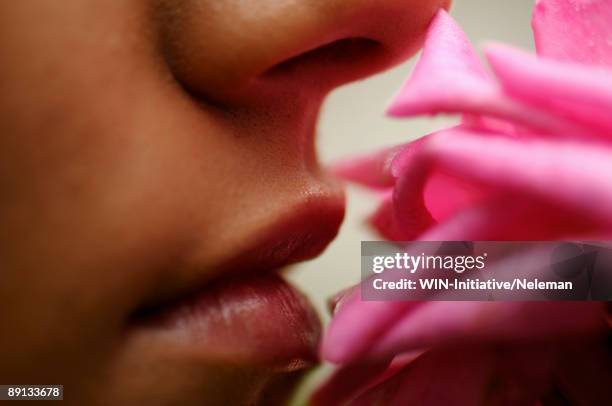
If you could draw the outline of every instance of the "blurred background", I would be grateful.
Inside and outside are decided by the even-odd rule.
[[[338,89],[326,101],[319,124],[318,149],[322,162],[328,164],[351,155],[372,151],[382,147],[406,142],[458,121],[455,117],[422,118],[397,120],[384,117],[384,110],[393,95],[405,80],[419,55],[417,55],[410,60],[394,69],[364,81]],[[288,275],[312,300],[326,323],[329,319],[326,304],[327,299],[339,290],[358,283],[360,274],[360,241],[365,240],[374,240],[379,238],[366,227],[364,220],[376,207],[377,197],[362,189],[349,187],[347,192],[348,206],[346,219],[338,237],[320,258],[295,267]],[[533,50],[533,39],[530,24],[533,0],[455,0],[450,12],[476,47],[487,41],[498,41]]]

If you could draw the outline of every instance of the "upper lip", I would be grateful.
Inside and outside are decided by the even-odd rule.
[[[245,245],[238,247],[212,269],[204,269],[194,272],[195,279],[173,280],[168,284],[172,290],[163,289],[140,305],[136,315],[153,312],[157,309],[201,292],[211,285],[223,280],[242,276],[249,277],[278,271],[290,265],[310,259],[319,255],[336,236],[344,216],[345,205],[343,192],[336,194],[325,193],[320,196],[312,196],[300,204],[293,205],[285,214],[278,214],[278,218],[266,227],[258,230],[254,235],[244,236]]]
[[[269,354],[262,354],[262,348],[253,348],[254,358],[267,360],[278,368],[285,363],[295,366],[296,359],[313,360],[316,355],[317,340],[320,334],[319,322],[308,302],[297,292],[279,280],[274,274],[288,265],[317,256],[336,235],[344,213],[344,199],[337,196],[333,198],[314,198],[294,209],[288,216],[282,217],[265,229],[259,231],[253,240],[257,242],[242,249],[213,271],[201,273],[201,279],[184,286],[169,295],[164,295],[147,303],[136,312],[130,327],[146,327],[145,331],[164,331],[173,330],[177,326],[169,326],[168,320],[173,318],[185,308],[193,309],[194,303],[213,308],[228,297],[230,302],[238,303],[247,291],[247,301],[261,298],[265,301],[288,306],[277,317],[288,317],[294,325],[286,327],[288,339],[279,339],[276,332],[270,336],[280,340],[279,348],[285,343],[285,348],[274,349],[275,343],[260,343],[259,347],[265,347]],[[220,329],[235,330],[242,327],[232,325],[233,320],[227,320]],[[203,340],[205,347],[216,347],[217,340]],[[241,351],[250,344],[256,345],[247,338],[242,346]],[[267,337],[265,332],[259,331],[259,336]],[[261,305],[258,310],[271,309]],[[240,286],[245,286],[244,292],[240,293]],[[216,323],[212,323],[215,330],[219,327]],[[289,344],[290,339],[298,342]]]

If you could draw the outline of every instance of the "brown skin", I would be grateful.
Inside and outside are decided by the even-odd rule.
[[[0,326],[0,383],[62,383],[70,404],[251,404],[272,377],[278,382],[277,369],[203,356],[195,358],[131,330],[133,314],[144,307],[161,304],[236,268],[274,266],[316,255],[334,237],[342,217],[342,190],[317,166],[313,135],[319,107],[325,95],[336,86],[373,74],[405,59],[417,49],[430,18],[448,0],[214,0],[134,0],[112,1],[76,0],[0,1]],[[250,257],[271,248],[290,251],[289,259],[251,264]],[[326,44],[348,38],[363,38],[322,48]]]

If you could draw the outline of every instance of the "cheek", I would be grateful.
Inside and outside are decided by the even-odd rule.
[[[143,33],[148,30],[142,3],[128,2],[95,8],[86,2],[71,2],[64,8],[45,4],[21,3],[0,12],[13,23],[0,27],[2,40],[20,38],[0,45],[0,60],[11,62],[1,66],[0,120],[3,132],[0,149],[0,264],[4,283],[0,284],[0,317],[12,333],[0,337],[8,355],[3,361],[3,371],[31,373],[22,359],[24,353],[41,360],[39,374],[50,364],[61,377],[61,365],[71,366],[76,373],[84,362],[94,365],[112,346],[129,313],[149,291],[156,289],[156,273],[170,265],[187,244],[186,232],[191,212],[182,207],[194,207],[190,184],[200,177],[193,153],[204,146],[192,140],[204,138],[206,130],[193,137],[194,129],[207,128],[173,113],[173,109],[193,109],[175,96],[180,93],[167,78],[150,41]],[[37,20],[36,30],[24,32],[18,28],[29,25]],[[78,21],[88,22],[86,34]]]

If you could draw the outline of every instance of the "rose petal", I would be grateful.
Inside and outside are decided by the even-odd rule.
[[[392,164],[392,171],[398,178],[393,195],[393,208],[388,208],[388,202],[385,202],[385,219],[393,219],[386,222],[379,221],[379,224],[393,224],[393,228],[384,228],[393,230],[393,235],[404,237],[403,240],[413,240],[437,225],[439,221],[444,221],[463,209],[474,205],[483,198],[483,190],[475,185],[452,176],[445,172],[437,170],[436,166],[431,163],[427,149],[427,142],[443,133],[454,131],[451,129],[429,135],[410,144],[397,154]],[[456,126],[459,135],[468,130]]]
[[[588,240],[608,239],[611,235],[602,228],[600,223],[596,220],[578,216],[570,210],[552,205],[548,202],[535,199],[529,196],[510,191],[508,193],[495,196],[474,206],[463,209],[450,218],[426,231],[419,239],[425,241],[462,241],[466,240],[479,241],[534,240],[579,239]]]
[[[521,405],[532,406],[549,385],[552,356],[552,352],[539,349],[522,349],[500,350],[493,347],[482,346],[476,347],[464,346],[452,348],[430,350],[407,366],[403,372],[365,393],[349,405],[351,406],[381,404],[388,405],[467,405]]]
[[[401,302],[363,302],[357,294],[350,302],[343,303],[341,310],[332,321],[333,334],[325,336],[324,346],[335,349],[336,356],[341,351],[340,357],[346,362],[383,360],[406,351],[469,341],[483,340],[516,342],[551,339],[597,333],[607,328],[603,305],[597,302],[467,302],[445,301]],[[500,258],[491,257],[492,263],[488,269],[500,275],[511,273],[519,277],[539,277],[542,263],[548,263],[550,256],[550,247],[542,247],[539,251],[519,250],[510,254],[506,253]],[[517,263],[533,264],[533,269],[516,270]],[[439,293],[438,298],[443,299],[444,293]]]
[[[429,171],[412,171],[401,178],[395,191],[393,210],[392,214],[395,222],[396,235],[404,238],[394,240],[405,240],[422,239],[423,234],[444,224],[449,218],[453,218],[457,213],[475,206],[484,196],[484,190],[474,183],[469,183],[456,178],[434,168]],[[450,237],[437,240],[456,240]]]
[[[405,160],[402,172],[398,178],[396,186],[393,193],[393,204],[395,211],[395,217],[400,228],[411,235],[418,236],[436,224],[436,222],[426,205],[423,192],[426,186],[428,178],[432,170],[432,166],[427,156],[422,153],[412,155],[410,160]]]
[[[397,155],[392,165],[393,172],[399,175],[393,197],[395,213],[384,207],[387,219],[392,218],[393,228],[387,227],[394,240],[419,238],[432,240],[549,239],[584,236],[607,237],[611,234],[605,230],[612,220],[612,208],[602,204],[612,198],[612,188],[608,187],[607,173],[612,171],[612,155],[596,146],[564,141],[555,142],[538,139],[524,140],[500,136],[494,137],[457,127],[433,134],[420,140],[419,148],[407,147]],[[585,215],[575,216],[576,209]],[[596,199],[583,199],[591,195]]]
[[[612,67],[612,4],[609,0],[538,0],[535,7],[532,22],[536,46],[539,55],[567,61],[573,61],[588,64]]]
[[[461,351],[429,351],[410,364],[404,371],[387,381],[369,391],[353,402],[351,406],[382,404],[391,406],[412,404],[425,406],[446,405],[466,406],[484,404],[487,383],[492,371],[493,358],[491,352],[470,350]]]
[[[488,76],[473,48],[458,25],[445,11],[441,10],[432,21],[427,34],[422,54],[409,79],[404,85],[388,110],[388,114],[400,117],[424,114],[434,114],[444,111],[458,112],[467,108],[481,105],[497,93],[496,85]]]
[[[348,297],[344,299],[341,307],[335,315],[325,333],[320,350],[322,358],[333,363],[349,363],[359,359],[359,355],[365,352],[390,325],[396,321],[397,317],[411,307],[417,306],[420,302],[393,302],[361,301],[361,289],[355,289]]]
[[[439,135],[435,133],[416,141],[414,146],[410,144],[397,155],[392,164],[392,171],[398,178],[393,197],[395,211],[394,216],[398,228],[410,239],[416,238],[429,229],[461,209],[473,205],[483,197],[482,190],[475,184],[463,181],[443,171],[439,171],[430,161],[427,148],[430,139]],[[443,130],[447,132],[452,130]]]
[[[410,230],[404,227],[402,227],[398,221],[395,208],[393,201],[392,193],[390,193],[384,197],[381,203],[375,212],[368,218],[368,222],[373,229],[375,230],[384,238],[391,241],[405,241],[417,238],[421,231],[422,230]]]
[[[452,215],[461,208],[472,206],[482,199],[484,191],[476,185],[454,177],[447,173],[440,171],[435,171],[429,178],[423,192],[424,202],[432,216],[439,222],[443,221]]]
[[[612,127],[612,71],[604,71],[588,67],[538,58],[531,54],[505,45],[495,44],[485,47],[485,55],[504,89],[509,95],[540,110],[556,115],[561,120],[570,120],[576,123],[573,127],[564,128],[561,134],[584,135],[590,130],[592,136],[610,138]]]
[[[383,189],[392,187],[395,182],[395,178],[392,175],[390,167],[394,157],[404,146],[396,146],[391,148],[386,148],[380,151],[340,162],[334,165],[333,171],[336,175],[346,180],[368,187],[378,189]]]
[[[333,406],[345,404],[358,396],[368,388],[374,380],[385,372],[389,364],[389,360],[372,363],[347,365],[340,368],[332,374],[324,384],[313,393],[309,403],[312,406]]]
[[[334,372],[330,377],[313,395],[310,402],[311,406],[324,406],[328,405],[333,406],[350,403],[357,397],[374,387],[386,381],[402,371],[408,365],[421,355],[423,351],[416,351],[395,357],[390,363],[386,360],[373,363],[367,363],[351,364],[343,366]]]
[[[402,319],[391,326],[362,357],[371,360],[379,359],[410,350],[470,341],[521,342],[548,339],[558,340],[562,336],[570,337],[588,333],[595,334],[604,328],[601,303],[595,302],[475,302],[431,301],[404,314]]]
[[[411,75],[394,99],[387,111],[389,115],[396,117],[406,117],[424,114],[455,113],[462,113],[477,117],[483,115],[491,116],[506,120],[507,125],[512,126],[518,124],[537,129],[555,132],[572,126],[571,122],[522,105],[505,96],[496,82],[490,78],[472,46],[458,25],[445,11],[441,10],[432,21],[428,31],[422,54]]]
[[[483,198],[483,192],[476,185],[465,182],[442,171],[436,170],[435,166],[430,164],[426,149],[428,140],[438,134],[434,133],[417,141],[416,147],[408,146],[397,155],[392,165],[393,172],[398,178],[393,196],[395,228],[400,230],[399,234],[405,236],[404,240],[411,240],[417,238],[439,222],[444,220],[463,208],[471,206]]]
[[[609,228],[612,224],[612,207],[608,204],[612,199],[612,190],[610,186],[609,175],[612,171],[612,154],[605,148],[573,142],[554,142],[543,140],[516,141],[500,137],[496,138],[477,136],[472,133],[455,129],[438,133],[428,144],[427,150],[431,155],[430,160],[455,176],[485,185],[493,190],[515,191],[520,200],[526,195],[542,199],[553,207],[557,206],[566,208],[580,214],[574,220],[585,223],[585,227],[592,227],[591,220],[595,220],[601,229]]]

